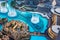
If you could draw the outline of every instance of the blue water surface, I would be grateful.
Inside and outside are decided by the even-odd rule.
[[[42,15],[36,13],[36,14],[29,12],[26,11],[26,12],[21,11],[17,10],[15,10],[17,14],[17,16],[13,18],[8,16],[9,11],[6,13],[1,13],[0,11],[0,17],[3,18],[8,18],[8,21],[14,20],[21,21],[25,23],[29,26],[29,31],[32,32],[37,32],[44,33],[46,31],[48,23],[48,19],[43,17]],[[40,22],[36,24],[33,24],[31,21],[32,15],[35,15],[39,17]],[[8,6],[8,9],[13,11],[15,9],[10,6]],[[40,29],[39,30],[39,28],[40,28]]]
[[[1,32],[3,28],[1,24],[0,25],[0,30]]]
[[[31,36],[31,39],[29,40],[49,40],[44,36]]]
[[[0,18],[7,18],[8,19],[8,21],[11,21],[11,20],[17,20],[17,21],[20,21],[26,23],[29,26],[29,32],[40,32],[40,33],[45,33],[46,30],[47,30],[48,27],[48,19],[39,14],[35,14],[37,16],[39,17],[40,22],[36,24],[34,24],[31,22],[32,15],[34,15],[34,13],[28,12],[26,11],[23,13],[23,11],[15,10],[18,16],[12,18],[12,17],[9,17],[8,14],[9,11],[7,13],[4,14],[4,13],[2,13],[0,12]],[[45,38],[45,36],[31,36],[31,39],[30,40],[47,40],[47,38]],[[14,8],[13,8],[10,5],[7,7],[9,10],[13,10]],[[2,25],[0,25],[0,30],[2,30],[3,28]],[[41,28],[39,29],[39,28]],[[9,0],[10,1],[10,0]],[[9,3],[10,3],[10,2]]]

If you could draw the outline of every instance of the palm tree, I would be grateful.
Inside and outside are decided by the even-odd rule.
[[[7,2],[3,2],[2,1],[1,6],[5,7],[6,3]]]
[[[15,1],[11,1],[11,6],[14,7],[16,6],[16,2]]]

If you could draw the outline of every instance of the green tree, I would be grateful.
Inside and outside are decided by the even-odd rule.
[[[1,6],[5,6],[6,4],[6,2],[2,2],[1,5]]]
[[[16,6],[16,2],[15,1],[11,1],[11,6],[14,7]]]

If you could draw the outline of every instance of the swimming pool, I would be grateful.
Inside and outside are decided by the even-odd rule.
[[[9,17],[8,14],[9,11],[6,13],[5,14],[0,12],[0,17],[3,18],[7,18],[9,20],[7,21],[15,20],[20,21],[26,23],[29,27],[29,31],[32,32],[37,32],[44,33],[48,27],[47,28],[48,24],[48,19],[47,18],[42,16],[40,12],[40,15],[37,11],[37,13],[31,12],[26,12],[28,11],[25,12],[17,10],[13,8],[9,5],[8,4],[8,8],[7,6],[8,10],[10,10],[14,11],[15,10],[17,14],[17,16],[15,17]],[[38,17],[39,17],[39,22],[36,24],[32,23],[31,21],[32,15]]]
[[[25,12],[17,10],[13,8],[9,5],[8,4],[7,10],[8,8],[8,12],[6,13],[1,13],[0,11],[0,18],[7,18],[9,20],[7,21],[15,20],[23,22],[27,24],[29,28],[29,32],[36,32],[45,33],[46,29],[47,31],[49,20],[48,22],[48,18],[43,16],[42,13],[36,12],[37,13],[33,12],[29,12],[25,11]],[[48,39],[44,36],[34,36],[32,35],[30,40],[35,40],[40,39],[38,40],[42,39],[40,40],[46,40]],[[15,17],[10,17],[8,16],[9,10],[14,11],[15,10],[17,14],[17,16]],[[34,16],[39,18],[39,22],[35,24],[31,22],[31,18]],[[1,24],[0,26],[0,30],[4,29],[3,28]],[[10,3],[10,0],[9,1]]]
[[[42,17],[41,15],[37,14],[35,15],[39,16],[39,18],[40,22],[36,24],[33,24],[31,21],[32,14],[33,16],[34,14],[27,12],[25,12],[23,13],[16,10],[16,12],[18,16],[17,16],[13,18],[8,16],[6,12],[6,14],[1,14],[0,12],[0,17],[3,18],[8,18],[9,22],[11,20],[16,20],[21,21],[27,24],[28,24],[30,32],[39,32],[44,33],[47,28],[48,20],[48,19]],[[40,29],[39,30],[39,28],[40,28]]]
[[[46,36],[31,36],[31,39],[29,40],[48,40]]]

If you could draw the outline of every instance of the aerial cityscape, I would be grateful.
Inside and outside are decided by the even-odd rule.
[[[0,40],[60,40],[60,0],[0,0]]]

